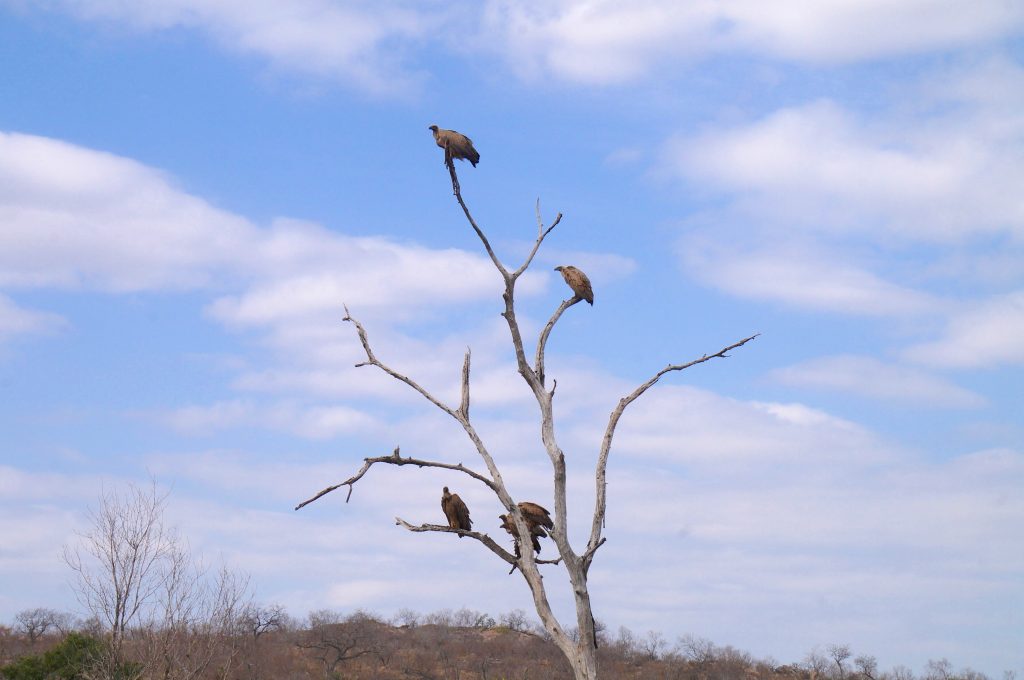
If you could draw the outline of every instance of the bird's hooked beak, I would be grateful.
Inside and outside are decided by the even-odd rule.
[[[554,271],[562,271],[563,267],[564,266],[556,266],[554,269]]]

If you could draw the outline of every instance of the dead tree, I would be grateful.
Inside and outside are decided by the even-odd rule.
[[[553,329],[565,311],[582,300],[578,295],[562,301],[541,331],[532,356],[528,356],[515,311],[515,286],[532,262],[546,237],[562,221],[560,212],[548,227],[543,222],[538,201],[536,208],[537,237],[523,264],[512,271],[499,260],[487,237],[473,217],[462,196],[451,155],[444,155],[455,196],[469,223],[504,282],[504,318],[508,326],[519,373],[537,401],[541,428],[541,439],[551,463],[553,475],[554,527],[549,533],[560,554],[555,560],[538,560],[530,549],[514,556],[485,534],[433,524],[414,525],[396,516],[395,523],[413,532],[447,532],[473,538],[521,573],[527,583],[543,627],[568,660],[577,680],[593,680],[598,677],[595,626],[588,586],[588,573],[596,553],[607,539],[602,535],[606,511],[606,470],[616,427],[626,408],[668,373],[681,371],[709,360],[728,356],[728,352],[749,342],[755,335],[688,362],[667,365],[625,397],[612,409],[597,456],[595,476],[596,500],[588,542],[579,553],[570,545],[567,529],[566,468],[564,455],[557,441],[552,406],[558,381],[547,382],[545,349]],[[446,405],[414,380],[393,369],[374,355],[365,327],[345,309],[344,320],[353,324],[367,358],[355,366],[373,366],[413,389],[463,427],[486,469],[485,473],[464,465],[401,456],[397,447],[391,455],[364,458],[364,465],[349,479],[328,487],[296,506],[296,510],[343,486],[348,486],[347,503],[355,485],[375,463],[438,468],[459,472],[489,487],[512,518],[520,545],[531,545],[530,530],[496,463],[470,420],[470,383],[471,351],[466,351],[461,373],[461,398],[458,405]],[[553,614],[538,565],[544,564],[561,564],[569,577],[576,605],[576,625],[564,626]]]

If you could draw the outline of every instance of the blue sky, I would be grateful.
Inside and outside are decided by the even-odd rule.
[[[479,526],[497,531],[498,503],[464,480],[430,472],[374,469],[347,505],[332,496],[296,514],[294,504],[400,444],[405,454],[469,462],[473,453],[454,426],[410,392],[363,367],[356,337],[341,321],[343,302],[366,327],[381,358],[446,397],[454,395],[463,350],[473,347],[477,422],[518,498],[551,499],[550,477],[526,388],[516,376],[500,312],[499,281],[460,214],[427,126],[434,123],[468,133],[483,156],[479,168],[459,167],[465,197],[507,264],[520,261],[535,233],[534,202],[548,221],[565,213],[520,289],[521,319],[533,335],[567,292],[552,266],[578,264],[595,282],[595,306],[571,308],[550,342],[548,373],[558,377],[559,438],[570,462],[570,524],[578,542],[588,524],[594,462],[603,424],[618,399],[666,363],[689,360],[756,332],[763,334],[731,358],[668,377],[626,413],[612,455],[607,544],[591,572],[596,615],[613,628],[696,634],[785,662],[831,642],[915,668],[940,657],[990,673],[1023,671],[1024,370],[1024,6],[1004,1],[796,2],[403,2],[170,0],[0,0],[0,527],[0,621],[31,606],[76,607],[60,555],[102,488],[154,478],[172,492],[168,511],[197,551],[252,573],[261,600],[281,602],[296,616],[323,606],[393,611],[466,606],[495,613],[529,605],[527,589],[478,545],[398,530],[392,517],[438,522],[440,486],[448,483],[467,499]]]

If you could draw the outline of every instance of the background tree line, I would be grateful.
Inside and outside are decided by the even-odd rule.
[[[206,680],[323,679],[384,680],[415,678],[429,680],[570,679],[574,673],[542,628],[519,609],[496,616],[467,608],[422,614],[405,608],[388,619],[360,610],[348,613],[327,609],[313,611],[300,621],[279,605],[247,604],[227,629],[206,629],[191,639],[187,630],[171,635],[156,624],[129,628],[122,634],[118,664],[111,663],[111,633],[92,619],[79,620],[66,613],[40,607],[20,612],[10,626],[0,626],[0,677],[10,680],[84,679],[145,680],[189,678]],[[933,660],[917,673],[903,666],[881,671],[873,656],[853,653],[847,645],[830,645],[813,651],[797,663],[782,664],[687,634],[670,643],[656,630],[640,635],[622,626],[613,633],[597,622],[602,673],[623,679],[733,680],[987,680],[987,676],[970,669],[956,670],[947,659]],[[188,657],[202,649],[202,669]],[[1008,671],[1001,680],[1013,680],[1015,675]]]
[[[0,677],[12,680],[284,680],[291,678],[358,679],[573,679],[574,671],[544,626],[518,609],[497,616],[466,608],[421,614],[405,608],[389,619],[363,611],[315,610],[299,621],[281,605],[256,602],[248,577],[225,566],[214,568],[192,553],[187,542],[163,520],[167,496],[153,483],[146,487],[130,486],[120,492],[103,490],[97,506],[88,512],[88,528],[63,551],[84,616],[38,606],[17,613],[10,625],[0,625]],[[613,633],[595,620],[599,659],[604,677],[697,680],[777,679],[824,680],[984,680],[986,676],[969,669],[956,671],[947,660],[930,661],[919,675],[901,666],[882,672],[873,656],[854,654],[848,646],[836,644],[812,651],[802,661],[783,665],[688,634],[671,643],[655,630],[639,636],[623,626]],[[1002,680],[1014,680],[1009,671]]]

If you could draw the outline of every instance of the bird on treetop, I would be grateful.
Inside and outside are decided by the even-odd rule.
[[[432,130],[433,136],[437,145],[445,150],[449,157],[453,159],[467,160],[475,167],[480,159],[480,155],[474,147],[471,139],[464,135],[453,130],[442,129],[435,125],[431,125],[428,129]]]

